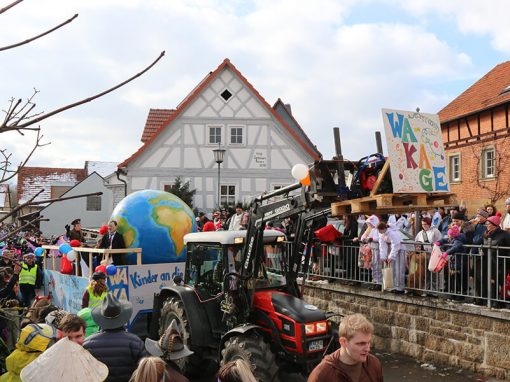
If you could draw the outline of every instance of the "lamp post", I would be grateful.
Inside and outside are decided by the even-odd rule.
[[[220,208],[220,166],[221,164],[224,160],[224,155],[226,150],[220,148],[220,143],[218,143],[218,148],[213,150],[214,157],[215,161],[218,165],[218,190],[217,188],[218,196],[218,208]]]

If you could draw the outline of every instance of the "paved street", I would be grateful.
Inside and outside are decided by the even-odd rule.
[[[402,381],[411,382],[418,382],[422,381],[435,382],[467,382],[471,381],[498,382],[498,380],[485,377],[458,369],[449,367],[443,367],[425,364],[408,357],[375,352],[375,354],[382,360],[385,380],[385,382],[398,382]],[[212,376],[191,380],[194,382],[213,382],[217,381]],[[286,382],[302,382],[300,381],[291,381],[286,378]]]

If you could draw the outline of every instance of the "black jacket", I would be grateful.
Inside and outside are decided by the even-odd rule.
[[[127,382],[138,365],[140,359],[148,356],[144,346],[144,342],[134,334],[127,332],[122,328],[111,330],[103,330],[87,338],[83,345],[96,359],[106,364],[109,370],[107,381],[114,382]]]
[[[14,292],[14,286],[17,281],[18,281],[19,277],[17,274],[13,274],[13,275],[7,285],[2,289],[0,289],[0,299],[6,298],[6,297],[10,299],[17,299],[17,297],[15,293]]]
[[[115,232],[112,241],[112,245],[111,249],[122,249],[126,248],[126,246],[122,235],[117,232]],[[100,247],[101,248],[105,249],[109,249],[110,247],[109,232],[105,234],[104,234],[101,240]]]

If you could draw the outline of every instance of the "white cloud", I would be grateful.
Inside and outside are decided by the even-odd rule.
[[[77,1],[47,0],[43,2],[25,2],[3,15],[0,27],[1,45],[28,37],[78,12],[81,17],[61,30],[25,47],[1,53],[3,62],[1,100],[5,102],[8,97],[29,95],[34,85],[42,91],[38,98],[38,110],[49,110],[103,90],[139,71],[156,57],[161,50],[166,50],[166,57],[149,72],[126,87],[97,101],[55,117],[40,125],[53,144],[36,154],[30,165],[82,166],[84,160],[121,161],[131,155],[140,145],[139,141],[149,108],[174,108],[206,74],[228,57],[271,105],[279,97],[291,104],[295,116],[312,140],[328,158],[334,153],[331,127],[340,125],[346,154],[355,159],[373,151],[375,144],[366,142],[376,129],[382,130],[380,110],[383,106],[410,110],[419,105],[425,113],[439,111],[454,95],[435,91],[432,85],[461,78],[473,67],[469,53],[456,50],[424,23],[399,19],[393,23],[381,22],[348,24],[348,16],[358,7],[373,2],[349,0],[344,1],[242,0],[139,1],[111,0]],[[435,9],[421,3],[413,8],[406,7],[407,12],[424,18],[450,14],[449,8]],[[26,150],[24,140],[14,134],[1,134],[18,155]],[[388,0],[395,7],[405,6]]]
[[[497,50],[503,53],[510,54],[510,24],[508,21],[508,15],[510,12],[510,3],[506,0],[493,0],[489,2],[484,2],[477,0],[460,0],[438,1],[423,0],[405,1],[398,0],[397,3],[405,9],[416,15],[426,17],[428,16],[445,18],[453,20],[458,29],[464,34],[486,35],[490,36],[492,46]]]

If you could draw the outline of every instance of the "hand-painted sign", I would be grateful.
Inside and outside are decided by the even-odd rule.
[[[445,153],[442,140],[440,124],[438,116],[433,114],[386,109],[382,109],[383,119],[387,143],[393,189],[394,193],[449,192],[449,186],[446,168]]]
[[[85,290],[89,283],[89,279],[72,275],[65,275],[57,271],[45,270],[44,272],[45,294],[51,293],[52,297],[52,303],[57,306],[62,308],[67,311],[72,313],[76,313],[81,309],[82,297]]]

